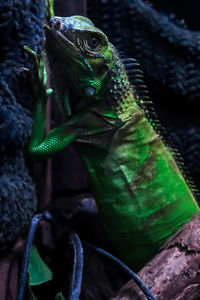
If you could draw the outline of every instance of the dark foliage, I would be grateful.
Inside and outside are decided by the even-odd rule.
[[[27,45],[36,52],[40,50],[44,17],[44,2],[27,0],[9,0],[0,2],[0,38],[1,42],[0,57],[0,62],[1,66],[0,73],[0,188],[0,248],[6,248],[8,244],[16,239],[19,233],[23,231],[27,226],[36,207],[36,201],[35,188],[26,166],[23,154],[23,149],[31,132],[32,118],[29,110],[32,102],[29,85],[29,79],[27,75],[20,71],[21,67],[31,68],[30,59],[25,55],[23,46]]]
[[[154,7],[159,10],[169,14],[173,14],[177,16],[180,19],[184,19],[190,29],[195,30],[199,30],[200,28],[199,15],[200,5],[199,1],[193,0],[187,1],[189,0],[181,0],[183,1],[177,0],[165,0],[159,1],[155,0],[151,0],[151,3],[153,3]]]

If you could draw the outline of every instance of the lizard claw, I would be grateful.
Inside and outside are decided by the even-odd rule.
[[[54,0],[46,0],[46,16],[49,21],[52,17],[54,17],[55,13],[54,15]]]
[[[29,73],[30,71],[30,69],[29,68],[22,67],[18,68],[19,73],[20,72],[24,72]]]
[[[45,51],[42,51],[39,60],[37,54],[36,52],[35,52],[26,45],[24,47],[25,50],[32,59],[33,59],[34,69],[32,80],[33,92],[35,97],[41,97],[47,100],[48,96],[54,91],[51,89],[46,89],[47,79],[47,75],[45,62],[46,54],[45,56]],[[21,68],[21,71],[25,71],[27,69],[25,68]]]

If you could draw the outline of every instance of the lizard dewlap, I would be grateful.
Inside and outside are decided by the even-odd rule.
[[[117,250],[122,260],[134,268],[140,268],[156,253],[161,245],[199,210],[194,197],[168,148],[163,142],[162,138],[155,130],[139,104],[139,100],[134,90],[134,84],[130,84],[123,62],[114,46],[109,42],[107,36],[88,19],[81,16],[65,17],[54,17],[51,21],[51,27],[46,27],[47,51],[56,83],[61,105],[66,122],[53,130],[44,138],[44,128],[45,108],[45,102],[40,99],[40,103],[36,108],[33,132],[28,148],[30,160],[35,160],[48,157],[72,143],[86,165],[103,224],[109,238]]]

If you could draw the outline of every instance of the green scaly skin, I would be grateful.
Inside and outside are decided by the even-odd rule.
[[[198,206],[179,169],[170,152],[145,116],[143,111],[133,95],[133,88],[130,84],[123,64],[117,51],[109,42],[104,33],[97,29],[91,21],[81,16],[76,16],[67,18],[54,17],[51,22],[51,28],[46,27],[47,49],[52,69],[57,85],[60,101],[65,117],[65,123],[52,131],[44,138],[45,112],[45,100],[39,99],[36,109],[32,136],[28,148],[28,156],[31,161],[49,157],[73,142],[75,148],[86,165],[90,176],[95,197],[104,226],[108,236],[118,252],[123,261],[131,267],[139,269],[155,254],[163,243],[199,210]]]

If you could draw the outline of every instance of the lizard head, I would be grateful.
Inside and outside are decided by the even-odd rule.
[[[96,28],[92,22],[89,19],[82,16],[73,16],[71,17],[55,17],[51,19],[50,27],[46,26],[46,36],[47,52],[50,59],[53,71],[56,70],[56,75],[59,79],[59,81],[65,81],[64,86],[68,85],[69,87],[76,96],[88,101],[99,100],[104,92],[108,83],[109,71],[114,68],[112,57],[112,45],[108,42],[108,38],[100,29]]]

